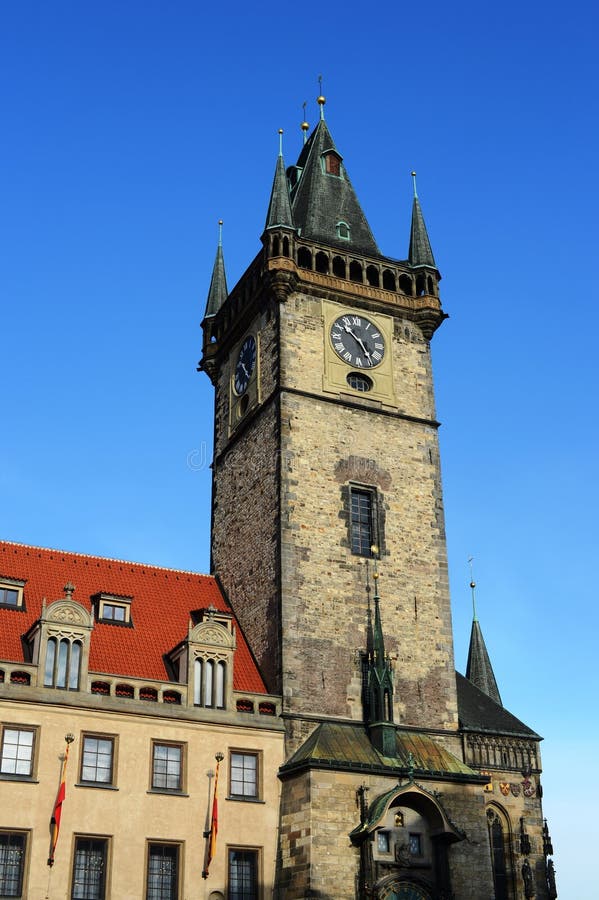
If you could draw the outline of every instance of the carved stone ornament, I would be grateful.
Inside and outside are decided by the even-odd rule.
[[[216,622],[210,621],[206,621],[199,624],[192,629],[190,636],[190,640],[194,643],[213,645],[231,648],[234,644],[234,637],[224,626]]]
[[[536,787],[534,782],[527,778],[522,782],[523,792],[524,796],[529,798],[535,796],[536,791]]]
[[[66,600],[58,600],[46,608],[44,619],[47,621],[59,622],[89,628],[91,624],[91,617],[87,610],[74,601]]]
[[[516,783],[512,783],[511,782],[510,787],[511,792],[514,797],[518,797],[520,795],[521,791],[521,785]]]

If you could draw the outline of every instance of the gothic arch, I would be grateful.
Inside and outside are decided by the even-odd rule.
[[[494,801],[488,804],[486,813],[489,832],[489,841],[496,900],[515,900],[516,895],[515,884],[515,867],[514,867],[512,830],[509,816],[504,808],[498,803]]]

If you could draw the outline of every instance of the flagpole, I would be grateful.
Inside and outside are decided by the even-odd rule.
[[[61,774],[60,783],[50,822],[51,838],[49,855],[47,865],[51,868],[54,863],[55,852],[59,834],[62,809],[62,804],[65,798],[66,786],[66,770],[68,761],[70,746],[74,739],[74,734],[68,733],[65,737],[66,745],[61,768]]]
[[[218,829],[218,803],[217,799],[219,768],[224,756],[222,752],[215,753],[216,765],[216,771],[214,774],[214,789],[209,830],[204,830],[204,837],[206,841],[205,862],[204,868],[202,872],[202,878],[207,879],[208,877],[210,864],[215,854],[216,848],[216,840]],[[209,782],[209,797],[210,799],[210,782],[213,774],[210,770],[208,774]],[[210,810],[210,801],[209,799],[208,813]]]

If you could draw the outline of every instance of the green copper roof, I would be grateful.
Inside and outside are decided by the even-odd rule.
[[[501,699],[491,663],[478,620],[475,616],[472,625],[466,675],[471,682],[498,704],[502,705]]]
[[[296,167],[298,181],[291,189],[291,204],[295,226],[303,237],[348,251],[373,256],[381,255],[338,152],[325,121],[321,119],[301,151]],[[339,159],[339,175],[325,172],[325,158],[330,151]],[[341,222],[349,227],[349,238],[339,237],[338,226]]]
[[[415,266],[424,265],[436,268],[436,264],[432,251],[420,204],[416,193],[413,202],[410,243],[408,258],[410,265]]]
[[[289,195],[289,190],[282,153],[278,156],[265,226],[265,230],[279,226],[293,228],[293,220]]]
[[[388,768],[405,772],[413,770],[422,777],[428,774],[438,777],[479,777],[475,772],[426,734],[419,732],[396,730],[397,756],[392,758],[384,756],[373,747],[366,728],[360,724],[324,722],[320,724],[305,742],[282,768],[282,772],[307,765],[358,770]]]
[[[222,249],[222,240],[219,236],[219,241],[217,249],[207,301],[205,315],[205,319],[214,316],[218,311],[226,299],[228,294],[226,279],[224,260]]]

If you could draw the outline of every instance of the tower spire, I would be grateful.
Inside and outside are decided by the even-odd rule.
[[[414,193],[412,215],[410,241],[408,259],[411,266],[428,266],[436,268],[435,260],[433,255],[416,188],[416,172],[412,170],[413,188]]]
[[[205,315],[205,319],[213,317],[218,311],[226,299],[228,294],[222,245],[222,233],[223,219],[219,220],[219,235],[217,249],[210,285],[206,307]]]
[[[367,649],[364,672],[366,681],[364,698],[365,702],[365,718],[373,746],[385,756],[392,757],[397,756],[396,730],[393,721],[393,677],[390,659],[385,653],[384,640],[380,610],[380,599],[378,585],[379,576],[376,560],[378,556],[378,547],[372,546],[372,554],[375,561],[373,574],[374,588],[374,624],[372,621],[369,584],[367,588],[368,594]]]
[[[487,649],[476,613],[475,596],[476,583],[471,580],[470,585],[472,591],[473,611],[473,618],[466,673],[466,678],[498,704],[503,706]],[[470,558],[471,575],[472,580],[472,557]]]
[[[289,189],[285,171],[282,145],[283,129],[279,129],[279,154],[277,160],[265,226],[265,230],[278,227],[294,228],[289,195]]]

